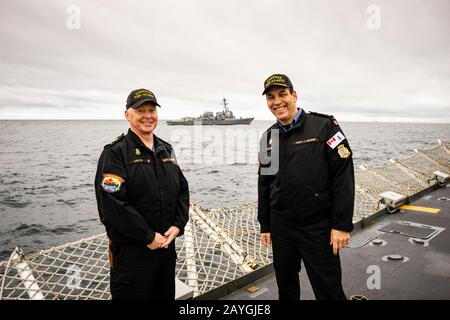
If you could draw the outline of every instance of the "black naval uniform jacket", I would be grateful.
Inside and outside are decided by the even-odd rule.
[[[177,226],[180,230],[179,236],[183,234],[185,226],[188,220],[189,200],[188,184],[173,155],[171,145],[154,135],[155,152],[147,148],[133,131],[129,130],[127,135],[122,135],[115,141],[105,147],[99,159],[95,182],[95,188],[99,214],[102,222],[106,228],[107,235],[113,244],[133,244],[145,246],[151,243],[155,236],[155,232],[162,234],[172,226]]]
[[[276,221],[284,221],[286,224],[301,228],[316,224],[323,225],[324,220],[329,228],[350,232],[353,228],[352,220],[354,205],[354,170],[351,150],[347,140],[337,122],[333,117],[316,113],[307,113],[303,110],[298,121],[291,129],[285,133],[278,123],[267,130],[267,134],[261,142],[259,175],[258,180],[258,218],[261,228],[261,233],[271,232],[271,215],[276,215]],[[261,152],[265,152],[270,156],[272,151],[271,130],[279,130],[279,169],[274,175],[261,175],[261,169],[270,165],[272,161],[266,163],[262,162]]]

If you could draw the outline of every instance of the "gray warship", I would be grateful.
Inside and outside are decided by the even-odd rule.
[[[215,117],[213,112],[209,111],[205,111],[201,116],[197,117],[185,117],[178,120],[168,120],[166,124],[171,126],[178,125],[249,125],[255,118],[236,118],[233,113],[228,107],[228,103],[227,99],[223,98],[222,103],[224,107],[223,111],[218,112],[217,111]]]

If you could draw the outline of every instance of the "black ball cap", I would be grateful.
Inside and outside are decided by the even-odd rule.
[[[262,94],[263,95],[265,95],[270,87],[275,86],[280,86],[289,88],[293,89],[293,87],[292,83],[288,77],[286,75],[282,74],[273,74],[264,81],[264,90]]]
[[[155,95],[150,90],[144,89],[136,89],[138,90],[133,90],[129,95],[127,99],[126,109],[127,108],[137,108],[143,104],[147,102],[151,102],[160,107],[161,107],[158,103]]]

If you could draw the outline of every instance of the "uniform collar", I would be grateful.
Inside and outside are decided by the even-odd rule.
[[[128,135],[135,144],[143,148],[148,148],[134,132],[130,129],[128,129]],[[157,151],[154,153],[158,153],[158,150],[161,149],[161,144],[158,137],[154,134],[153,135],[153,150],[151,151]]]
[[[304,116],[302,116],[304,113],[302,109],[303,108],[298,108],[298,111],[290,125],[288,129],[286,129],[278,120],[277,123],[277,127],[285,132],[289,131],[290,130],[295,126],[300,123],[300,125],[303,121]]]

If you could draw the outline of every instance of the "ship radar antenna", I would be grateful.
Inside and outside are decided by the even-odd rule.
[[[228,104],[228,102],[226,98],[223,98],[224,111],[227,112],[229,111],[227,106]]]

